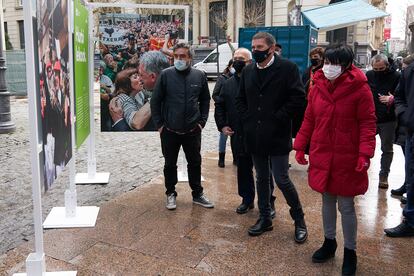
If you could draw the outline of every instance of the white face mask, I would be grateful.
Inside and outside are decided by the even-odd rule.
[[[236,71],[232,66],[229,70],[229,71],[233,76],[236,72]]]
[[[322,69],[325,76],[328,80],[333,80],[337,78],[341,75],[342,71],[342,67],[339,65],[337,65],[325,64]]]

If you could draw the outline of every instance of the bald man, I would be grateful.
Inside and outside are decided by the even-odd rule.
[[[235,100],[239,91],[240,77],[244,67],[252,62],[252,54],[247,48],[239,48],[234,53],[232,65],[236,72],[232,77],[225,81],[221,88],[219,95],[215,104],[215,119],[218,130],[224,134],[231,137],[231,143],[232,151],[237,161],[237,172],[238,192],[242,199],[242,203],[236,208],[236,213],[243,214],[254,208],[255,186],[254,187],[253,167],[252,156],[245,151],[243,139],[243,131],[242,124],[235,105]],[[275,198],[272,194],[270,203],[272,207],[271,217],[275,217],[274,204]],[[273,192],[274,185],[271,185],[271,192]]]

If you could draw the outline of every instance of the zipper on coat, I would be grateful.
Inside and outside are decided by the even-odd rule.
[[[188,74],[184,76],[184,116],[182,124],[182,130],[185,131],[187,130],[185,130],[187,115],[187,77],[191,72],[188,73]]]

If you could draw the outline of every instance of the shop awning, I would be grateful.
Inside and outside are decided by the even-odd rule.
[[[382,10],[377,8],[362,0],[349,0],[326,6],[304,11],[302,12],[303,18],[303,22],[306,26],[308,24],[322,31],[327,31],[350,26],[354,25],[359,22],[388,16],[389,14]]]

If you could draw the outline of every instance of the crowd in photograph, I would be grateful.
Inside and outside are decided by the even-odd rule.
[[[154,130],[149,112],[138,120],[139,110],[147,104],[147,107],[153,91],[145,87],[143,78],[144,72],[140,72],[139,66],[145,53],[153,51],[159,51],[163,56],[167,64],[173,64],[172,50],[173,46],[178,43],[183,34],[182,23],[180,19],[169,21],[165,20],[151,21],[147,18],[142,18],[138,16],[134,19],[115,20],[109,21],[107,19],[101,21],[100,30],[100,50],[101,60],[99,68],[99,75],[101,98],[101,131],[110,131]],[[157,72],[146,72],[152,74]],[[136,121],[140,121],[139,125]]]

